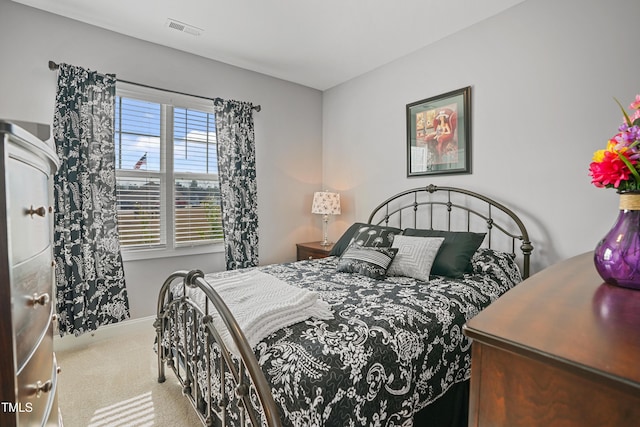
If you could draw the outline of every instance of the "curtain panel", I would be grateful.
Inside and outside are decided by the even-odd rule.
[[[218,158],[218,168],[222,202],[222,216],[227,270],[258,266],[258,229],[257,196],[253,108],[252,104],[231,100],[216,100],[216,127]]]
[[[116,212],[114,123],[115,91],[115,76],[99,74],[82,68],[60,63],[53,126],[53,136],[61,165],[54,178],[55,211],[54,216],[54,254],[56,265],[56,292],[60,336],[71,333],[77,336],[102,326],[129,318],[129,307],[119,243]]]

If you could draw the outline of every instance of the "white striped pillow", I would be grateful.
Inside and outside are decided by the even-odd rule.
[[[354,244],[347,248],[338,261],[337,270],[338,272],[358,273],[375,279],[379,279],[384,277],[388,268],[398,250],[393,248],[364,247]]]

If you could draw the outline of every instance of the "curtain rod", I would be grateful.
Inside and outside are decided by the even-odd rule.
[[[165,89],[144,84],[129,81],[120,79],[117,79],[117,81],[130,84],[152,89],[183,95],[194,97],[202,99],[209,100],[215,102],[223,99],[219,98],[211,98],[199,95],[195,95],[177,91]],[[59,65],[53,61],[49,60],[48,65],[49,69],[53,71],[59,69]],[[251,107],[257,112],[261,111],[261,105],[255,105]]]

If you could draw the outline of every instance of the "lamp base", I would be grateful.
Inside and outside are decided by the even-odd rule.
[[[321,243],[319,244],[322,246],[329,246],[333,243],[328,241],[328,235],[327,231],[328,227],[328,215],[324,214],[326,215],[323,215],[323,239]]]

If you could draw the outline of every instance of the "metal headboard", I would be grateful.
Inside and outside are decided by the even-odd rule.
[[[522,278],[527,278],[530,273],[530,255],[533,250],[526,228],[521,220],[514,212],[495,200],[472,191],[453,187],[440,187],[433,185],[407,190],[393,196],[383,202],[373,210],[369,217],[368,222],[372,224],[381,224],[394,226],[402,229],[410,227],[414,228],[443,229],[449,231],[465,231],[486,232],[485,245],[491,249],[494,238],[493,232],[497,230],[511,241],[510,252],[516,256],[516,241],[520,242],[519,248],[522,254]],[[446,209],[445,217],[435,215],[438,207]],[[480,219],[481,225],[474,224],[474,219]],[[436,193],[440,193],[442,197],[432,196]]]

